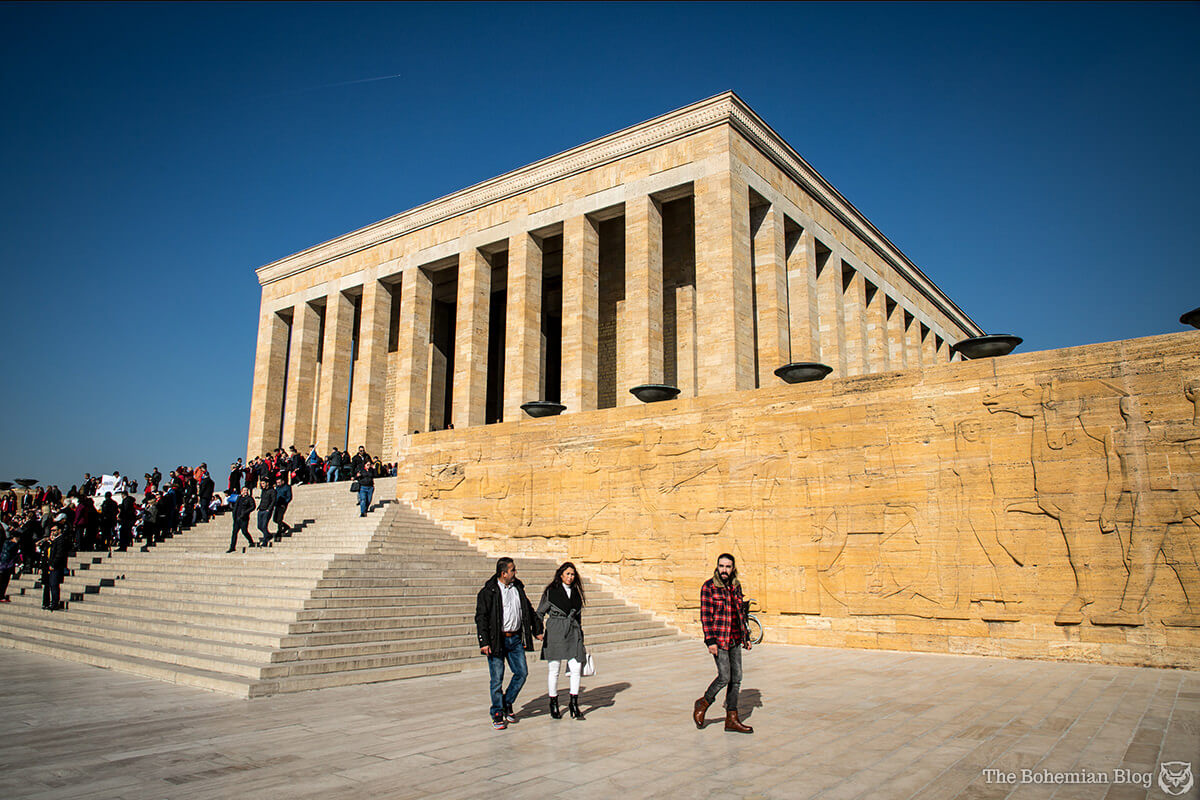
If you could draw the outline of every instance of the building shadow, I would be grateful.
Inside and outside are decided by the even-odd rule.
[[[632,686],[629,682],[619,682],[603,686],[592,688],[586,686],[582,687],[580,697],[580,710],[586,715],[592,711],[611,707],[616,704],[616,695]],[[520,710],[522,718],[549,717],[549,695],[544,692],[537,697],[525,703]],[[567,712],[567,695],[566,691],[560,691],[559,697],[562,710],[565,716]]]

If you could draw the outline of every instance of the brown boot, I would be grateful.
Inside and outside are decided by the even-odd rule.
[[[753,728],[743,724],[739,719],[737,709],[728,709],[726,714],[724,730],[728,732],[748,733],[747,734],[753,733]]]
[[[705,722],[705,714],[710,704],[703,696],[695,701],[693,715],[693,719],[695,724],[698,729],[703,729]]]

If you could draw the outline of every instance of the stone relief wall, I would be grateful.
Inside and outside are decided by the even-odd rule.
[[[626,595],[689,632],[698,632],[699,588],[722,550],[735,553],[747,595],[755,598],[769,641],[1192,667],[1200,663],[1200,333],[1181,334],[760,390],[418,436],[401,455],[400,494],[491,552],[570,558],[587,574],[620,583]]]

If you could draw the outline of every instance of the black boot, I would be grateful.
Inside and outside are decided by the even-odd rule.
[[[561,719],[563,715],[560,709],[557,696],[550,698],[550,713],[553,719]]]
[[[569,705],[568,706],[570,715],[572,719],[581,720],[585,719],[578,705],[578,695],[570,695]]]

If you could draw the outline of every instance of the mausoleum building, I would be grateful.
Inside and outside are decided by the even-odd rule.
[[[568,414],[638,403],[628,390],[640,384],[669,384],[689,398],[780,384],[774,370],[791,362],[824,362],[837,378],[950,362],[952,343],[983,331],[933,282],[734,93],[726,92],[471,187],[268,264],[257,270],[262,289],[248,445],[249,457],[281,446],[358,447],[392,461],[408,436],[449,427],[461,429],[522,418],[521,404],[536,400],[560,402]]]

